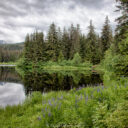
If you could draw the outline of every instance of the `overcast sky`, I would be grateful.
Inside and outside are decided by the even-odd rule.
[[[68,27],[71,23],[78,24],[80,24],[80,27],[83,33],[87,33],[87,27],[89,24],[89,20],[93,19],[93,24],[95,25],[96,31],[100,33],[101,31],[102,26],[103,26],[106,15],[108,15],[111,22],[112,28],[114,29],[116,25],[115,18],[119,15],[113,11],[115,11],[115,0],[0,0],[0,40],[4,40],[10,43],[20,42],[24,41],[25,35],[34,31],[35,29],[36,28],[46,33],[50,24],[53,22],[55,23],[62,28],[64,26]]]

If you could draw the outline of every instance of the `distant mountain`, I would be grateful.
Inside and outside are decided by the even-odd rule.
[[[7,42],[3,40],[0,40],[0,44],[6,44]]]
[[[6,50],[23,50],[24,46],[24,42],[11,44],[7,43],[1,41],[0,46],[1,47],[5,49]]]

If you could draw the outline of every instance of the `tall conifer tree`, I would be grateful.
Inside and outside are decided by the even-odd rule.
[[[120,4],[117,6],[117,10],[115,11],[118,11],[122,13],[122,15],[115,20],[118,22],[118,23],[116,31],[116,38],[119,40],[123,38],[126,38],[124,37],[126,32],[128,29],[128,0],[115,0]]]
[[[94,64],[96,63],[95,59],[96,61],[96,49],[97,41],[97,37],[94,26],[93,25],[91,20],[90,23],[90,24],[88,28],[89,30],[89,32],[87,36],[87,51],[86,58]]]
[[[49,55],[51,59],[51,60],[56,61],[57,61],[59,55],[58,42],[59,44],[58,39],[56,27],[54,23],[53,22],[50,26],[48,33],[48,49]]]
[[[105,23],[102,30],[101,37],[101,43],[102,53],[104,56],[105,51],[109,49],[111,44],[112,44],[113,40],[112,31],[110,24],[110,22],[108,18],[108,15],[105,20]]]

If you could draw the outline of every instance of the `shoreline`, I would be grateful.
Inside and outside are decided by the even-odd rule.
[[[10,64],[0,64],[0,67],[16,67],[16,65]]]

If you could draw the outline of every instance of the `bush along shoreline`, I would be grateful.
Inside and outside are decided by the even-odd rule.
[[[43,70],[41,71],[46,70],[65,70],[69,71],[78,70],[92,70],[92,64],[88,61],[83,62],[81,59],[81,58],[77,52],[72,60],[63,60],[59,61],[59,60],[56,62],[52,61],[42,62],[40,61],[35,63],[33,62],[26,62],[24,58],[20,59],[17,63],[17,68],[19,68],[23,70],[27,70],[26,69],[31,71],[31,70],[35,69],[36,70]]]

